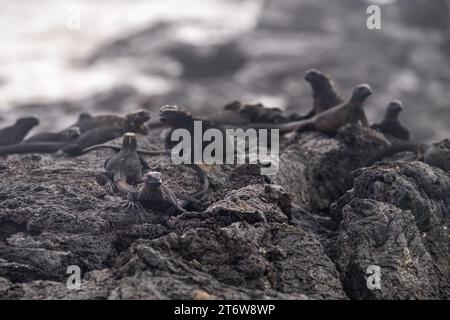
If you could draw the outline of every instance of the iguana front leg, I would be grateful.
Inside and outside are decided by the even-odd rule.
[[[369,122],[367,117],[363,109],[360,116],[360,120],[363,126],[365,127],[369,127]]]
[[[136,213],[138,215],[140,222],[144,222],[144,216],[145,210],[141,203],[137,200],[138,194],[139,193],[135,192],[129,192],[127,195],[127,202],[123,207],[127,209],[128,212]]]
[[[105,172],[107,171],[103,172],[97,172],[95,175],[96,182],[100,185],[104,186],[107,191],[112,194],[116,192],[118,190],[113,182],[113,174],[110,172]]]

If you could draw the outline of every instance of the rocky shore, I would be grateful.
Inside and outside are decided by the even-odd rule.
[[[357,126],[345,126],[333,137],[318,133],[305,134],[294,144],[283,149],[280,168],[274,184],[269,184],[263,177],[235,175],[232,168],[221,166],[206,167],[212,186],[210,192],[195,206],[195,210],[163,221],[156,213],[148,212],[143,223],[123,208],[124,197],[108,195],[94,180],[93,172],[100,168],[109,151],[98,151],[81,157],[67,158],[52,155],[13,157],[1,162],[0,209],[0,294],[1,298],[97,299],[370,299],[449,298],[449,233],[447,226],[450,202],[450,178],[447,173],[418,161],[381,163],[369,168],[359,168],[370,152],[387,144],[386,138],[374,131]],[[166,157],[147,157],[150,163],[161,168],[165,182],[176,191],[188,192],[199,188],[200,182],[191,169],[175,166]],[[380,265],[382,290],[368,290],[366,283],[366,270],[369,265]],[[68,289],[66,285],[68,265],[78,265],[82,271],[82,284],[80,289]],[[158,145],[159,133],[153,130],[148,137],[139,137],[139,146]],[[293,208],[294,203],[307,209],[310,213]]]
[[[55,155],[17,155],[0,158],[0,299],[422,299],[450,299],[450,233],[448,226],[450,211],[450,173],[420,161],[401,157],[366,167],[368,156],[390,143],[378,130],[348,124],[332,136],[317,132],[303,133],[295,143],[281,145],[279,171],[272,178],[244,174],[234,166],[203,166],[210,179],[210,190],[190,211],[167,220],[149,210],[143,221],[123,208],[127,197],[109,193],[95,182],[95,172],[102,169],[104,161],[113,152],[101,149],[79,157]],[[301,78],[302,72],[313,66],[332,75],[342,96],[347,98],[355,84],[367,82],[375,89],[366,109],[372,123],[381,119],[387,103],[393,99],[401,99],[406,107],[401,116],[416,140],[438,141],[448,137],[449,102],[448,16],[442,8],[449,5],[447,0],[439,0],[434,12],[440,12],[439,19],[422,21],[421,7],[426,1],[415,0],[416,7],[407,5],[412,1],[385,2],[384,30],[377,32],[365,30],[365,3],[357,0],[323,1],[288,1],[266,1],[256,26],[250,31],[200,46],[179,39],[184,27],[213,29],[213,25],[198,26],[198,22],[159,23],[101,45],[93,53],[78,61],[78,67],[87,69],[106,64],[113,68],[125,65],[150,77],[161,77],[171,85],[163,94],[146,94],[127,83],[86,97],[57,101],[31,101],[18,104],[0,116],[1,127],[13,118],[33,114],[41,119],[40,131],[62,129],[82,113],[125,113],[143,105],[155,117],[161,106],[170,103],[182,105],[205,118],[232,100],[261,101],[267,106],[282,108],[285,113],[308,111],[311,104],[310,87]],[[176,192],[187,193],[199,190],[201,182],[192,169],[175,165],[166,156],[146,157],[151,166],[159,168],[166,184]],[[146,135],[137,135],[139,148],[163,149],[162,129],[154,128]],[[81,287],[74,289],[67,288],[68,266],[78,266],[81,271]],[[381,289],[368,289],[368,266],[379,266]],[[442,140],[441,147],[450,149],[449,140]],[[0,86],[6,86],[9,79],[1,77]],[[113,142],[120,146],[121,138]]]

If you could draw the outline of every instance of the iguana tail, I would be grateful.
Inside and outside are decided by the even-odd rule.
[[[308,113],[303,115],[299,116],[298,115],[293,118],[294,121],[306,120],[311,118],[315,115],[315,111],[313,107]]]
[[[120,193],[128,194],[130,192],[138,192],[138,188],[129,184],[126,182],[126,178],[122,176],[120,169],[119,172],[116,173],[115,172],[113,181],[115,186],[116,186]]]
[[[52,153],[56,152],[66,145],[67,145],[67,142],[31,142],[29,143],[22,143],[4,146],[0,146],[0,156],[4,155],[15,154],[38,153]]]
[[[198,191],[188,195],[176,195],[188,202],[191,202],[196,199],[200,199],[202,197],[208,192],[210,184],[208,176],[202,168],[196,164],[185,164],[189,167],[196,171],[197,174],[202,182],[202,188]],[[131,192],[137,192],[136,188],[126,183],[119,173],[114,176],[114,182],[119,191],[124,193]],[[152,156],[167,155],[171,155],[171,150],[158,150],[154,151],[139,149],[135,151],[140,154]],[[108,148],[118,152],[121,150],[121,147],[117,146],[102,144],[104,145],[97,145],[87,148],[83,150],[83,154],[99,149]]]
[[[189,194],[190,195],[177,194],[176,193],[177,197],[181,199],[179,203],[182,208],[186,208],[190,206],[192,203],[201,198],[208,192],[210,183],[209,184],[209,179],[206,173],[201,167],[196,164],[187,164],[185,165],[189,167],[196,171],[202,182],[202,187],[199,191]]]
[[[283,123],[279,124],[263,123],[253,123],[246,125],[242,126],[238,126],[239,128],[244,129],[279,129],[280,134],[285,134],[290,132],[299,131],[307,131],[316,129],[315,128],[313,119],[304,119],[306,120],[301,120]]]
[[[206,173],[199,165],[195,164],[187,164],[186,166],[190,167],[191,168],[196,171],[197,174],[200,178],[202,182],[202,188],[198,191],[191,194],[189,194],[189,197],[196,199],[200,199],[202,197],[208,192],[210,184],[209,179]]]
[[[102,149],[111,149],[117,152],[121,151],[121,147],[119,146],[105,144],[101,144],[99,145],[95,145],[87,148],[82,151],[83,155],[92,151]],[[137,149],[136,151],[137,153],[152,156],[169,155],[171,154],[171,150],[156,150],[154,151],[141,149]]]

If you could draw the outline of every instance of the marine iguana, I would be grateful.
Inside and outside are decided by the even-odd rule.
[[[142,174],[142,169],[150,169],[146,161],[136,153],[137,143],[136,137],[134,133],[126,133],[123,137],[122,146],[119,152],[115,154],[107,160],[104,163],[105,172],[99,172],[95,175],[97,183],[106,186],[107,190],[112,193],[117,189],[122,193],[137,191],[135,185],[143,181]]]
[[[54,153],[61,149],[61,148],[67,144],[67,142],[25,142],[21,143],[11,145],[0,146],[0,156],[15,154],[38,153]]]
[[[14,125],[1,129],[0,130],[0,145],[4,146],[7,145],[17,144],[17,143],[21,142],[31,129],[39,124],[39,120],[34,117],[27,117],[23,118],[19,118]]]
[[[147,129],[144,126],[145,122],[149,120],[150,116],[148,112],[144,110],[138,110],[138,111],[127,114],[125,118],[117,116],[100,116],[104,121],[97,122],[103,124],[87,131],[80,135],[77,139],[69,141],[53,142],[44,142],[38,141],[29,142],[2,147],[0,147],[0,155],[31,153],[53,153],[60,150],[65,154],[71,156],[76,156],[81,155],[83,150],[91,146],[107,142],[122,136],[127,132],[146,133]],[[108,122],[107,119],[116,119],[117,121]],[[74,125],[64,130],[74,129]],[[83,119],[87,120],[89,118],[86,114]]]
[[[242,110],[243,106],[241,102],[236,100],[229,103],[224,106],[223,110],[220,111],[207,116],[207,120],[217,125],[236,125],[236,126],[248,124],[252,121],[251,120],[250,113],[243,113]]]
[[[208,115],[205,119],[192,117],[195,120],[208,121],[213,127],[232,128],[238,128],[245,125],[248,125],[254,122],[261,123],[284,123],[289,121],[289,119],[283,115],[282,109],[276,108],[268,108],[260,103],[252,104],[242,104],[240,101],[236,100],[225,105],[222,111]],[[152,129],[170,126],[167,123],[159,122],[157,123],[149,123],[148,128]]]
[[[78,117],[77,122],[75,123],[63,130],[64,131],[73,127],[78,127],[80,131],[81,134],[93,129],[96,127],[95,120],[93,116],[91,114],[87,113],[80,113]]]
[[[127,204],[124,206],[129,210],[137,211],[141,221],[143,221],[143,217],[142,213],[143,209],[149,209],[154,210],[169,216],[176,215],[187,211],[182,206],[188,202],[183,200],[179,203],[174,192],[162,183],[160,172],[151,171],[146,174],[144,178],[144,182],[140,189],[136,192],[129,192],[127,196]]]
[[[304,79],[310,83],[313,93],[313,107],[306,115],[302,116],[295,115],[291,115],[290,119],[295,121],[308,119],[344,102],[340,95],[336,91],[334,83],[330,77],[315,69],[310,69],[305,72]]]
[[[403,108],[402,102],[398,100],[394,100],[388,104],[384,118],[381,123],[371,125],[371,127],[383,133],[383,134],[397,138],[401,140],[410,140],[410,133],[408,129],[402,125],[399,119],[399,115]]]
[[[92,123],[96,124],[93,129],[90,130],[79,138],[75,143],[64,148],[62,151],[70,155],[81,155],[100,148],[109,148],[120,152],[120,147],[108,145],[103,145],[101,144],[110,141],[127,133],[133,133],[148,134],[148,128],[144,125],[150,118],[150,114],[145,110],[137,110],[126,115],[125,118],[114,115],[101,115],[93,117],[88,114],[81,114],[78,123],[81,122],[86,130],[86,120],[92,128]]]
[[[401,143],[385,147],[377,151],[374,156],[371,157],[365,166],[369,167],[386,157],[402,152],[406,152],[408,151],[413,152],[418,155],[420,160],[430,165],[441,169],[445,171],[450,171],[450,150],[448,149],[439,148],[435,146],[417,142],[403,142]]]
[[[79,137],[81,133],[79,127],[73,126],[75,127],[70,127],[66,129],[59,132],[53,133],[41,133],[34,135],[31,137],[25,140],[24,143],[31,142],[59,142],[70,141],[75,139]]]
[[[310,119],[290,122],[282,124],[251,124],[245,127],[260,129],[279,129],[281,134],[291,133],[295,135],[298,132],[310,130],[316,130],[325,133],[331,134],[335,133],[338,129],[347,124],[355,124],[361,121],[362,125],[368,127],[368,121],[363,108],[365,100],[372,94],[372,90],[368,84],[361,84],[354,89],[351,98],[346,102],[336,106],[316,115]],[[289,136],[290,140],[294,138],[293,136]]]
[[[202,135],[206,130],[214,128],[214,129],[218,129],[225,134],[225,132],[223,128],[207,120],[203,120],[195,118],[191,115],[191,113],[184,108],[180,106],[172,105],[166,105],[161,108],[159,116],[161,122],[169,125],[172,129],[170,133],[166,136],[165,143],[166,149],[171,149],[178,143],[171,140],[171,136],[173,131],[177,129],[185,129],[190,132],[192,137],[192,141],[191,145],[194,146],[194,121],[202,121]],[[205,141],[203,144],[203,148],[210,143]]]
[[[93,151],[95,150],[104,149],[111,149],[117,152],[121,151],[121,147],[115,145],[105,144],[99,144],[87,148],[82,151],[83,155]],[[161,156],[166,155],[170,156],[171,155],[171,151],[170,149],[164,150],[151,150],[141,149],[137,148],[136,151],[137,153],[152,156]]]
[[[77,122],[69,127],[79,127],[81,134],[83,134],[91,130],[102,127],[124,128],[125,132],[134,132],[142,134],[148,134],[148,128],[144,125],[150,118],[149,112],[146,110],[140,109],[129,113],[124,116],[117,115],[111,114],[106,114],[93,116],[88,113],[83,113],[79,115]]]
[[[284,123],[289,121],[289,119],[283,115],[282,109],[276,108],[266,108],[262,103],[250,104],[243,104],[239,101],[235,100],[225,105],[223,111],[211,115],[207,117],[207,120],[211,122],[215,125],[227,127],[238,127],[250,124],[254,122],[259,123]]]
[[[120,137],[124,134],[123,130],[119,128],[102,127],[91,130],[83,134],[76,139],[67,141],[51,142],[47,141],[25,142],[17,144],[5,146],[0,146],[0,155],[36,153],[54,153],[60,151],[69,156],[77,156],[82,154],[82,150],[93,145],[100,144]]]
[[[110,145],[99,145],[93,146],[84,150],[83,154],[96,150],[106,148],[111,149],[119,153],[110,158],[106,164],[105,162],[105,168],[109,171],[117,171],[115,164],[120,161],[116,159],[122,159],[124,158],[118,155],[124,150],[125,136],[133,137],[131,142],[134,152],[130,152],[128,147],[129,154],[132,154],[132,162],[137,163],[135,157],[135,153],[137,154],[143,169],[149,169],[149,165],[142,157],[142,155],[157,156],[165,155],[170,156],[172,151],[166,150],[155,151],[136,148],[137,142],[134,134],[130,133],[126,133],[121,147]],[[202,189],[198,191],[188,195],[177,194],[177,196],[184,199],[192,202],[193,200],[201,198],[205,194],[206,194],[209,188],[209,178],[203,169],[199,166],[195,164],[182,164],[191,168],[196,172],[202,183]],[[114,181],[111,174],[107,174],[106,177],[99,175],[97,182],[102,185],[111,184],[107,182],[107,179]],[[113,192],[115,188],[108,187],[109,192]],[[135,184],[142,181],[139,179],[130,184]],[[125,159],[128,165],[130,164],[128,159]],[[106,165],[114,169],[109,170]],[[118,188],[120,192],[125,192]]]
[[[254,104],[247,104],[243,105],[241,109],[239,110],[239,114],[243,115],[247,115],[250,121],[250,122],[273,123],[282,123],[287,122],[290,120],[284,116],[282,110],[278,108],[268,108],[264,106],[264,105],[260,103]]]
[[[61,149],[61,152],[69,156],[77,156],[82,155],[82,151],[87,148],[91,146],[107,142],[123,136],[129,130],[119,127],[100,127],[86,132],[79,137],[75,140],[71,142],[64,144]]]

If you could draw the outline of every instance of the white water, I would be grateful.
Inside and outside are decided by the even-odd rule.
[[[103,43],[144,28],[158,21],[180,21],[191,19],[213,24],[219,30],[222,26],[228,33],[241,32],[252,27],[256,20],[261,3],[256,0],[239,1],[221,0],[80,0],[73,1],[61,0],[1,0],[0,5],[0,110],[6,110],[16,103],[78,98],[121,84],[128,84],[147,92],[164,92],[170,84],[162,78],[144,76],[129,66],[119,63],[111,65],[100,64],[89,68],[80,67],[76,62],[85,57]],[[218,36],[199,30],[186,30],[182,36],[190,41],[204,41]],[[79,20],[80,29],[70,29],[68,25],[75,26]]]

